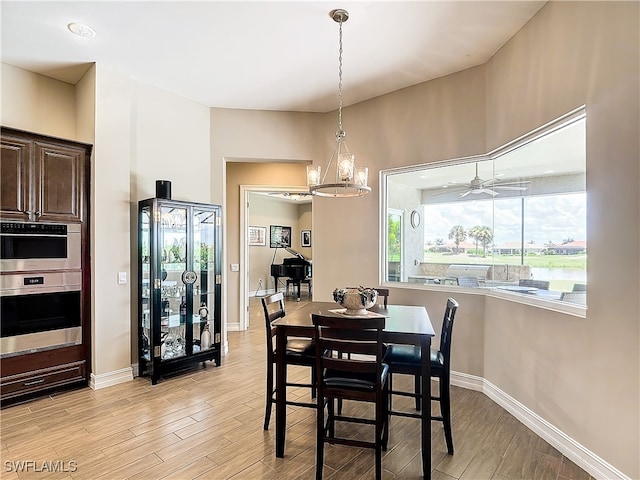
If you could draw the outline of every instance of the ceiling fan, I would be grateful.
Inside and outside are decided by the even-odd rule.
[[[309,197],[313,194],[306,192],[280,192],[269,192],[268,195],[270,196],[287,199],[293,201],[297,201],[306,199],[306,197]]]
[[[500,194],[495,190],[501,190],[524,191],[528,189],[527,184],[532,183],[529,181],[520,181],[496,183],[499,179],[493,178],[486,180],[481,179],[478,174],[478,165],[476,162],[475,169],[476,167],[476,172],[475,176],[465,188],[463,192],[458,195],[462,198],[470,194],[480,194],[485,193],[494,197]]]

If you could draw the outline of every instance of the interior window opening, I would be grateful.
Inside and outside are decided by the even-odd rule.
[[[491,154],[382,172],[386,215],[385,222],[386,245],[382,280],[434,286],[443,285],[470,288],[487,288],[504,293],[587,306],[587,268],[586,115],[582,108]]]

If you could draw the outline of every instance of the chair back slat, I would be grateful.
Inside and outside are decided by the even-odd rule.
[[[387,288],[375,288],[375,289],[378,293],[378,300],[382,299],[383,306],[386,308],[388,305],[389,289]]]
[[[450,359],[451,343],[452,330],[457,309],[459,305],[453,298],[448,298],[443,320],[439,351],[443,354],[445,363],[448,363]]]
[[[380,300],[382,300],[382,303],[385,308],[388,306],[389,289],[387,288],[377,288],[370,287],[373,289],[377,291],[378,293],[378,299],[377,303],[380,303]],[[360,287],[358,287],[346,287],[349,289],[356,289]]]
[[[328,368],[336,371],[368,373],[380,372],[383,351],[382,332],[384,328],[386,319],[382,317],[368,318],[350,318],[326,316],[313,313],[312,318],[315,329],[315,339],[318,350],[327,353],[317,356],[317,371],[321,372]],[[357,354],[364,357],[352,358],[344,354]],[[343,355],[332,356],[332,352],[338,352]]]
[[[272,363],[274,352],[274,338],[276,334],[276,328],[271,324],[276,320],[285,316],[284,297],[282,291],[271,295],[266,296],[261,299],[264,315],[266,331],[268,361]]]

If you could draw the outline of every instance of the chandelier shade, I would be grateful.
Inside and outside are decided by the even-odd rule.
[[[323,175],[321,166],[316,164],[307,166],[307,183],[310,193],[315,196],[334,197],[353,197],[362,196],[372,191],[368,184],[368,167],[357,167],[355,163],[355,155],[349,152],[345,139],[346,135],[342,125],[342,25],[349,17],[348,11],[341,9],[334,9],[329,14],[339,25],[339,73],[338,96],[338,129],[335,135],[336,141],[333,151]],[[333,181],[326,179],[331,170],[334,163],[335,175]]]

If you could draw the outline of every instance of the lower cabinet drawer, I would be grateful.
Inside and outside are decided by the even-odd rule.
[[[43,369],[31,371],[8,377],[5,377],[0,380],[0,395],[2,399],[6,399],[51,388],[85,380],[85,375],[86,361],[80,361]]]

